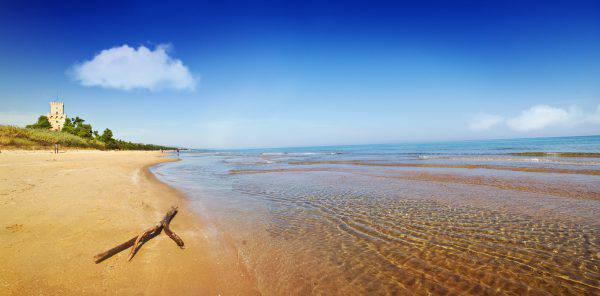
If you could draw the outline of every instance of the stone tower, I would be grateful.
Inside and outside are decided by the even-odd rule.
[[[64,112],[64,103],[62,102],[50,102],[50,113],[48,113],[47,117],[50,124],[51,124],[52,130],[58,131],[62,130],[62,128],[64,124],[66,119],[66,115]]]

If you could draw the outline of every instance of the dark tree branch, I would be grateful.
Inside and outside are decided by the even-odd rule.
[[[130,247],[132,247],[128,260],[129,261],[133,258],[138,251],[145,242],[160,234],[163,229],[168,236],[175,241],[180,248],[184,249],[184,242],[179,236],[170,229],[170,223],[178,211],[177,207],[172,207],[162,220],[154,226],[146,230],[141,234],[105,252],[95,255],[94,258],[95,263],[99,263]]]

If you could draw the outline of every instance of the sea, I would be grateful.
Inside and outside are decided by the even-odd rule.
[[[263,295],[397,295],[496,294],[513,295],[542,294],[555,295],[576,294],[600,295],[600,136],[519,139],[365,145],[225,150],[190,150],[181,152],[180,161],[160,164],[150,170],[162,181],[184,192],[203,223],[203,235],[211,242],[218,258],[224,258],[221,269],[225,274],[231,265],[242,266]]]

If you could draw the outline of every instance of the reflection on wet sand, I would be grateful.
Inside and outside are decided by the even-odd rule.
[[[331,280],[314,279],[324,289],[350,289],[343,293],[372,292],[385,294],[420,293],[494,294],[500,292],[515,295],[544,292],[555,294],[599,293],[600,225],[589,220],[565,219],[553,210],[538,208],[535,202],[524,201],[525,209],[511,211],[510,207],[517,207],[520,202],[496,200],[520,192],[525,195],[512,198],[543,199],[539,204],[560,203],[543,197],[548,196],[564,197],[585,202],[570,208],[585,207],[588,200],[600,200],[600,188],[582,183],[493,174],[488,175],[422,170],[418,171],[369,169],[361,169],[363,163],[357,166],[349,167],[328,166],[300,168],[289,167],[276,169],[230,170],[233,175],[255,174],[251,182],[239,182],[239,190],[284,205],[280,213],[276,211],[268,233],[277,238],[285,237],[285,241],[296,254],[303,254],[302,248],[311,256],[337,263],[350,283],[338,284]],[[309,258],[304,258],[305,265],[318,268],[325,274],[333,269]],[[445,203],[444,196],[458,196],[459,203]],[[495,188],[475,193],[483,195],[471,198],[473,188]],[[488,208],[476,207],[475,198],[481,198]],[[598,217],[598,204],[594,203],[591,218]],[[427,184],[417,188],[413,180]],[[449,184],[451,189],[431,184]],[[278,292],[288,291],[294,288],[286,287]],[[328,165],[341,162],[319,162]]]
[[[342,155],[327,155],[324,160],[314,156],[291,156],[284,154],[252,156],[232,154],[190,159],[168,165],[174,170],[166,175],[177,175],[177,184],[186,188],[196,201],[203,214],[234,248],[240,262],[246,265],[261,293],[272,295],[295,295],[318,294],[339,295],[468,294],[472,295],[583,294],[600,294],[600,179],[596,165],[539,165],[518,166],[511,162],[492,163],[445,161],[441,163],[421,162],[367,162]]]
[[[544,291],[553,294],[598,293],[599,236],[600,232],[597,226],[556,219],[539,220],[527,215],[518,215],[507,211],[483,209],[471,206],[467,203],[451,204],[435,197],[441,194],[463,196],[466,201],[473,193],[461,188],[449,189],[430,186],[423,188],[404,182],[383,184],[375,182],[368,176],[343,175],[333,172],[304,172],[278,176],[258,175],[251,183],[239,182],[238,189],[249,195],[264,198],[278,205],[273,212],[267,229],[271,240],[282,241],[275,250],[265,246],[255,251],[285,257],[288,252],[295,254],[289,260],[304,267],[284,272],[310,280],[295,286],[271,287],[272,291],[283,292],[298,289],[312,280],[318,284],[316,291],[338,291],[342,294],[376,293],[380,294],[417,293],[496,294],[499,290],[506,294],[519,295]],[[265,274],[277,275],[281,270],[264,269]]]

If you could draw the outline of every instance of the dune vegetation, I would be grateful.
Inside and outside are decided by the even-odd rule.
[[[85,148],[100,149],[105,149],[106,145],[102,141],[94,139],[85,139],[81,137],[64,132],[54,131],[48,129],[28,128],[24,128],[6,125],[0,125],[0,146],[24,149],[32,149],[47,148],[52,146],[56,143],[63,147]]]
[[[104,149],[119,150],[158,150],[162,149],[167,150],[176,148],[149,144],[134,143],[112,138],[112,132],[108,129],[101,135],[93,137],[84,137],[64,131],[55,131],[45,128],[30,127],[25,128],[7,125],[0,125],[0,147],[4,148],[25,149],[46,149],[51,147],[56,143],[62,148],[72,148],[95,149],[106,150]]]

